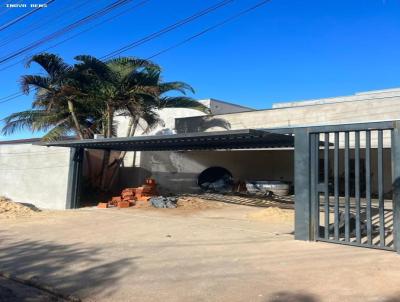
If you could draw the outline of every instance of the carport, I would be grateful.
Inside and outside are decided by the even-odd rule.
[[[255,149],[294,148],[295,158],[294,164],[295,202],[295,238],[300,240],[324,241],[333,243],[380,249],[400,251],[400,124],[398,120],[381,122],[338,125],[288,128],[234,130],[217,132],[187,133],[171,135],[65,141],[61,141],[41,144],[46,146],[71,147],[70,175],[68,186],[68,199],[70,208],[74,208],[78,202],[80,178],[84,148],[93,149],[124,151],[180,151],[203,150]],[[388,144],[385,148],[390,150],[392,193],[390,203],[383,197],[383,151],[387,140],[383,133],[389,133]],[[377,152],[378,187],[379,193],[375,202],[371,195],[371,164],[371,149]],[[360,165],[361,159],[365,164],[367,179],[365,196],[360,195]],[[343,165],[345,192],[343,197],[339,195],[339,165]],[[350,178],[350,157],[354,160],[355,170],[354,175]],[[351,197],[350,181],[355,187],[355,194]],[[378,222],[374,222],[373,208],[376,209]],[[339,162],[339,150],[343,150],[344,158]],[[377,140],[371,146],[371,136]],[[362,148],[364,157],[359,157]],[[331,182],[334,189],[330,191]],[[331,177],[329,167],[333,171]]]

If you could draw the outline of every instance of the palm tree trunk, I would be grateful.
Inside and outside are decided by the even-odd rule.
[[[125,157],[127,153],[127,151],[122,151],[120,154],[118,159],[111,164],[114,165],[114,168],[111,175],[110,180],[108,187],[108,189],[110,189],[114,182],[117,175],[117,173],[118,169],[124,160]],[[135,133],[139,122],[139,118],[135,117],[132,117],[129,122],[126,136],[129,137],[134,136]]]
[[[112,137],[113,119],[113,110],[110,104],[107,104],[107,136],[108,138]]]
[[[75,113],[74,106],[73,102],[70,100],[68,100],[68,108],[73,120],[76,130],[77,133],[80,139],[82,139],[84,138],[79,122]]]
[[[108,190],[106,189],[110,187],[110,184],[106,185],[107,179],[107,175],[109,163],[111,152],[110,150],[104,150],[101,172],[100,174],[101,176],[100,188],[103,190]],[[106,127],[107,125],[106,133],[105,137],[110,138],[112,137],[113,129],[113,110],[112,106],[108,103],[107,102],[106,109]]]

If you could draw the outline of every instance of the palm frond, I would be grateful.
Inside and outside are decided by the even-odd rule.
[[[50,87],[51,83],[51,80],[47,77],[45,77],[37,75],[25,75],[21,77],[20,81],[21,89],[24,94],[29,94],[31,86],[35,88],[39,91],[43,90],[48,91],[52,88]]]
[[[168,92],[177,91],[185,95],[186,95],[187,91],[192,92],[190,93],[195,93],[194,89],[188,84],[184,82],[176,81],[174,82],[167,82],[161,83],[158,85],[160,94],[163,94]]]
[[[51,77],[56,78],[63,74],[64,74],[70,70],[70,66],[64,62],[62,58],[55,54],[47,53],[43,53],[32,56],[28,61],[27,60],[26,67],[30,67],[31,63],[35,63],[41,66]]]
[[[70,134],[71,129],[69,124],[66,123],[66,119],[64,122],[60,123],[54,127],[46,134],[42,137],[42,140],[45,141],[49,142],[58,140],[64,136],[68,135],[69,132]]]
[[[143,134],[146,134],[155,128],[160,125],[160,126],[164,127],[165,126],[164,122],[157,113],[151,110],[146,110],[141,116],[141,117],[146,123],[146,125],[144,129],[143,130]]]
[[[42,118],[48,114],[43,110],[27,110],[20,112],[14,113],[10,115],[3,119],[4,126],[1,131],[3,135],[9,135],[14,133],[19,130],[28,129],[34,131],[35,127],[33,125],[34,122]]]
[[[195,109],[203,112],[209,114],[210,112],[209,108],[199,102],[187,97],[161,97],[159,100],[159,104],[160,108],[186,108]]]

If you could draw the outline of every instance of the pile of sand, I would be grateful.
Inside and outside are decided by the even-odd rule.
[[[0,196],[0,218],[8,218],[29,217],[39,212],[39,210],[32,207],[32,208],[23,204],[11,201],[10,199],[3,197]]]
[[[294,221],[294,210],[288,209],[281,209],[277,207],[270,207],[265,209],[248,214],[248,218],[256,220],[259,220],[269,222],[280,223],[278,222],[285,223],[293,223]]]
[[[225,206],[223,203],[217,201],[213,201],[202,199],[197,197],[193,197],[186,196],[182,197],[179,197],[177,204],[178,208],[187,209],[201,210],[206,209],[217,209],[221,208]]]
[[[183,196],[178,198],[177,203],[177,209],[192,210],[218,209],[223,207],[227,205],[217,201],[212,201],[199,198],[195,197]],[[149,201],[142,201],[138,200],[132,208],[149,209],[157,209],[151,205]]]

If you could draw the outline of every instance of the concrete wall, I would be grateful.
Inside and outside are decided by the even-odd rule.
[[[243,112],[254,110],[254,109],[247,107],[218,100],[214,99],[208,99],[204,100],[200,100],[199,102],[200,102],[210,109],[210,110],[213,115],[230,113]]]
[[[215,116],[215,118],[221,119],[230,124],[230,129],[263,128],[290,127],[352,123],[373,121],[392,120],[400,119],[400,95],[393,97],[383,97],[378,100],[367,96],[362,100],[354,101],[319,104],[311,106],[296,106],[284,108],[263,110],[219,115]],[[195,132],[200,131],[205,119],[204,117],[192,117],[190,118],[178,118],[176,121],[176,128],[178,132]]]
[[[319,104],[323,104],[343,102],[362,101],[369,100],[373,100],[378,101],[383,98],[392,98],[400,96],[400,88],[395,89],[391,89],[371,91],[355,93],[354,95],[338,97],[327,98],[310,100],[290,102],[286,102],[276,103],[272,105],[272,108],[301,107],[299,106],[310,106]]]
[[[156,179],[162,193],[198,192],[197,180],[198,174],[207,168],[215,166],[223,167],[229,170],[233,175],[235,181],[242,180],[281,180],[293,182],[293,151],[289,150],[272,151],[270,150],[258,150],[256,151],[199,151],[177,152],[143,152],[142,158],[141,169],[135,170],[143,177],[152,177]],[[134,175],[129,176],[125,174],[124,180],[128,182],[130,176],[132,183],[136,180]]]
[[[66,209],[67,188],[70,156],[70,148],[50,148],[26,144],[8,144],[6,145],[0,145],[0,196],[4,196],[18,202],[29,203],[34,205],[39,208],[54,209]]]

